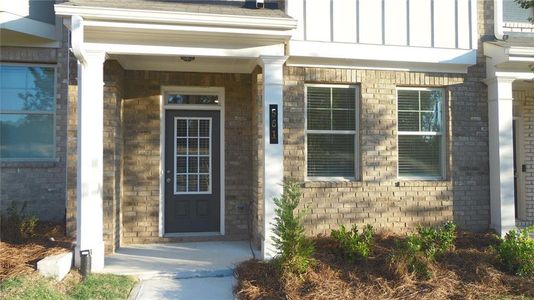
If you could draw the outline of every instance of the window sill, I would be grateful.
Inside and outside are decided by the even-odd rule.
[[[356,188],[377,185],[393,187],[447,187],[451,186],[451,181],[446,179],[438,179],[434,180],[430,179],[423,179],[411,180],[403,179],[399,179],[395,181],[388,180],[383,182],[365,181],[360,180],[346,181],[337,181],[333,180],[319,181],[307,181],[303,182],[302,187],[305,188]]]
[[[395,184],[396,187],[446,187],[450,185],[452,181],[445,179],[421,179],[423,178],[415,179],[403,178],[399,178],[397,182]]]
[[[52,168],[57,166],[59,162],[59,158],[54,158],[56,159],[33,160],[0,160],[0,168]]]
[[[363,186],[363,182],[362,181],[353,179],[354,180],[319,180],[309,179],[303,183],[303,187],[306,188],[333,188],[354,187],[358,187]]]

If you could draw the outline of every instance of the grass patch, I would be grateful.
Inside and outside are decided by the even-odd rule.
[[[69,294],[74,299],[126,299],[134,285],[135,281],[132,277],[106,274],[95,274],[90,276],[80,284],[74,287]]]
[[[94,274],[89,276],[86,281],[82,281],[80,276],[77,272],[72,272],[61,282],[46,278],[35,272],[34,273],[6,279],[0,282],[0,299],[7,300],[18,300],[29,299],[52,300],[97,299],[127,299],[130,292],[137,281],[132,277],[106,274]]]

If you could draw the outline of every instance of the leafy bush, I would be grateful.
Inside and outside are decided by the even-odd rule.
[[[392,258],[393,265],[395,265],[398,273],[408,272],[413,273],[420,279],[429,279],[432,275],[430,267],[437,257],[453,249],[456,236],[456,225],[452,222],[448,222],[439,228],[425,227],[418,227],[417,233],[409,235],[403,243],[398,245],[397,249]]]
[[[534,226],[533,226],[519,230],[512,230],[507,233],[499,245],[496,246],[496,252],[498,257],[507,269],[510,272],[516,275],[525,277],[534,276],[534,240],[528,234],[534,232]]]
[[[295,211],[299,204],[301,197],[300,186],[295,182],[290,180],[284,183],[283,188],[283,193],[281,197],[273,200],[276,206],[275,210],[276,218],[275,216],[274,232],[276,236],[274,239],[275,245],[279,251],[279,260],[281,267],[290,272],[300,274],[305,272],[309,268],[313,261],[312,256],[314,252],[314,244],[304,234],[304,228],[302,224],[302,220],[304,216],[305,212],[297,213]]]
[[[341,225],[339,229],[331,231],[331,236],[338,241],[342,249],[345,256],[352,262],[363,259],[367,259],[371,253],[373,245],[374,239],[374,231],[372,225],[366,225],[360,234],[357,225],[353,225],[352,229],[349,231],[346,230],[345,226]]]
[[[38,218],[34,216],[24,214],[26,207],[26,201],[19,209],[13,201],[10,206],[7,210],[7,214],[2,217],[1,224],[2,240],[14,243],[19,243],[23,242],[27,239],[35,236],[36,232],[35,231],[38,222]]]
[[[432,261],[437,256],[441,255],[450,250],[454,248],[454,243],[456,236],[456,225],[450,221],[445,223],[442,227],[437,229],[430,227],[418,227],[418,233],[413,241],[420,244],[421,251],[423,251]]]

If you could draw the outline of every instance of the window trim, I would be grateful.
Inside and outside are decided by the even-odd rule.
[[[360,178],[360,151],[359,147],[360,143],[359,139],[360,137],[360,101],[361,97],[360,92],[360,86],[352,84],[305,84],[304,87],[304,156],[305,160],[304,169],[304,181],[308,182],[313,181],[336,181],[340,182],[347,181],[358,181]],[[307,122],[308,118],[308,109],[307,107],[308,99],[307,95],[308,87],[342,88],[351,88],[355,90],[356,99],[354,99],[355,103],[355,130],[308,130],[308,126]],[[355,155],[354,164],[354,176],[347,177],[339,176],[308,176],[308,133],[317,134],[331,134],[350,135],[354,135],[354,157]]]
[[[0,114],[47,114],[52,115],[53,121],[53,140],[52,138],[53,148],[52,146],[53,151],[51,157],[45,158],[26,157],[8,158],[0,157],[0,162],[57,162],[59,159],[57,155],[57,105],[58,99],[57,95],[58,83],[58,64],[27,63],[22,63],[0,62],[0,66],[6,66],[33,67],[52,68],[54,71],[54,80],[53,95],[54,107],[53,111],[49,113],[41,112],[33,112],[13,111],[11,110],[3,112],[0,109]]]
[[[396,87],[396,93],[395,103],[396,109],[396,129],[397,135],[396,139],[397,153],[397,177],[399,180],[412,181],[437,181],[446,180],[448,167],[447,160],[447,133],[448,115],[446,109],[448,101],[447,96],[446,89],[438,87]],[[412,91],[440,91],[442,95],[442,101],[441,105],[442,113],[442,124],[440,132],[432,131],[399,131],[399,123],[398,96],[398,92],[403,90]],[[438,176],[427,176],[423,175],[415,176],[403,176],[399,174],[399,135],[410,136],[414,136],[418,135],[425,136],[441,136],[441,145],[440,162],[441,174]]]

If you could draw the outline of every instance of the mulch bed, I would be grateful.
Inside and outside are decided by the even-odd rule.
[[[430,280],[418,280],[413,274],[397,269],[390,264],[390,258],[396,242],[404,237],[391,234],[382,234],[377,236],[373,255],[365,262],[350,263],[343,259],[337,243],[329,238],[315,238],[316,252],[316,265],[305,274],[298,276],[281,273],[273,262],[268,263],[252,260],[240,264],[235,271],[238,282],[235,291],[239,299],[433,299],[464,299],[499,298],[503,296],[520,298],[523,296],[534,297],[534,279],[522,278],[505,273],[490,248],[498,242],[492,233],[459,233],[456,243],[456,249],[442,257],[432,266],[433,276]]]
[[[36,231],[36,236],[28,239],[19,244],[11,243],[0,241],[0,281],[12,277],[24,274],[30,273],[35,270],[38,261],[48,256],[66,252],[72,249],[72,239],[65,237],[64,232],[64,227],[58,224],[43,222],[39,222]]]

